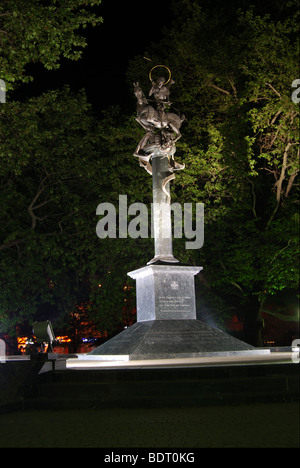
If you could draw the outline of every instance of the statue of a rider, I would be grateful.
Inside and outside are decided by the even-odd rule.
[[[157,103],[158,107],[163,107],[164,110],[166,106],[171,106],[171,102],[169,100],[170,90],[170,86],[176,82],[174,80],[170,80],[167,85],[166,83],[165,85],[165,78],[163,77],[159,77],[156,81],[152,81],[152,86],[150,90],[149,95],[150,96],[154,95],[154,97]]]
[[[175,143],[181,137],[180,128],[185,117],[166,111],[171,104],[169,99],[170,93],[170,88],[175,82],[171,77],[171,72],[166,66],[155,66],[151,71],[149,75],[152,85],[149,94],[150,98],[153,94],[155,101],[155,107],[150,104],[151,100],[146,98],[138,82],[134,83],[134,90],[137,100],[137,120],[142,127],[146,130],[146,133],[137,146],[134,156],[139,157],[140,166],[144,167],[151,175],[152,171],[151,164],[151,155],[155,149],[159,149],[161,153],[168,156],[170,173],[176,170],[184,169],[184,165],[175,162],[174,157],[176,149]],[[154,81],[151,75],[152,70],[157,67],[165,67],[169,72],[169,79],[167,80],[161,76]]]

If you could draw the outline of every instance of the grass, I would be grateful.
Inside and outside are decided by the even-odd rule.
[[[127,409],[71,410],[64,411],[37,410],[17,411],[0,415],[0,447],[41,447],[86,448],[90,447],[113,448],[123,447],[142,448],[176,448],[243,447],[248,448],[263,447],[283,447],[288,448],[299,447],[299,404],[294,401],[284,403],[271,403],[231,406],[213,406],[207,407]]]

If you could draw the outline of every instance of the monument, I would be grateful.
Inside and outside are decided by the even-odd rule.
[[[196,357],[214,353],[225,354],[238,352],[251,353],[254,347],[198,320],[196,314],[195,289],[195,277],[203,268],[199,266],[182,265],[173,255],[172,239],[171,204],[170,182],[175,178],[174,172],[183,170],[185,166],[175,161],[176,143],[181,136],[180,130],[184,117],[168,111],[171,107],[170,96],[170,88],[174,84],[169,68],[163,65],[156,65],[149,73],[151,86],[148,99],[146,97],[138,82],[134,83],[134,93],[137,99],[137,121],[143,128],[145,132],[134,153],[140,164],[152,177],[153,189],[153,211],[154,257],[144,266],[127,274],[136,281],[137,322],[133,325],[92,351],[89,355],[95,355],[98,359],[109,360],[157,359],[162,358]],[[153,75],[156,69],[162,69],[167,76],[159,76],[154,80]]]

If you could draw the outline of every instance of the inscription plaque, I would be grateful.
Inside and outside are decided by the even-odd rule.
[[[159,296],[158,299],[158,306],[159,312],[165,311],[166,312],[179,312],[179,313],[187,311],[191,306],[191,297],[189,296],[181,296],[177,297],[169,296]]]

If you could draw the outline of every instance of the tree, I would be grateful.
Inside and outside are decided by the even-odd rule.
[[[296,258],[298,254],[297,149],[299,109],[290,99],[295,70],[298,26],[294,2],[275,2],[267,17],[262,2],[253,2],[261,7],[248,8],[245,2],[236,2],[243,9],[231,8],[218,1],[208,11],[206,1],[181,0],[173,5],[181,11],[175,18],[175,24],[161,43],[150,46],[145,53],[153,62],[169,65],[176,82],[172,90],[173,105],[187,116],[182,131],[183,137],[177,144],[176,158],[187,165],[178,175],[172,188],[172,201],[205,203],[205,243],[201,251],[185,251],[182,242],[175,243],[175,255],[184,261],[205,266],[197,288],[213,316],[220,318],[219,324],[226,320],[228,311],[244,315],[248,333],[246,339],[254,344],[259,343],[259,325],[266,296],[288,287],[296,288],[298,278]],[[95,232],[97,204],[110,201],[117,207],[120,194],[128,194],[128,204],[137,201],[151,204],[151,177],[139,167],[132,154],[142,132],[132,116],[121,115],[118,108],[110,109],[99,120],[95,119],[84,93],[73,94],[67,88],[21,102],[10,101],[1,107],[0,132],[3,137],[0,143],[1,207],[0,320],[1,330],[12,330],[17,324],[50,314],[57,324],[79,304],[89,304],[88,313],[102,329],[114,330],[121,323],[124,299],[132,299],[134,288],[124,293],[128,272],[146,263],[152,256],[153,246],[149,239],[98,239]],[[40,1],[29,2],[15,1],[17,29],[8,13],[9,2],[2,2],[0,36],[6,81],[11,85],[28,80],[26,63],[40,59],[48,67],[59,66],[59,57],[77,56],[76,28],[93,20],[88,11],[80,8],[93,2],[49,1],[44,12]],[[145,90],[148,85],[149,62],[138,56],[130,63],[128,74],[129,82],[139,80]],[[37,13],[35,27],[32,17],[21,14],[21,6]],[[42,32],[42,20],[50,28],[49,37]],[[23,35],[25,59],[19,53]],[[36,36],[36,49],[30,45]],[[37,35],[32,36],[26,25]],[[8,41],[4,52],[3,41]],[[81,19],[76,21],[75,11]]]
[[[123,287],[129,271],[137,266],[133,253],[141,242],[141,246],[145,245],[144,240],[118,239],[98,239],[96,233],[97,216],[95,211],[100,202],[112,202],[116,207],[121,193],[128,193],[128,204],[147,195],[147,182],[142,181],[143,174],[131,153],[138,139],[137,130],[132,129],[132,119],[121,117],[117,109],[113,109],[99,122],[94,116],[83,92],[75,94],[66,88],[59,91],[53,91],[23,102],[10,102],[5,105],[0,127],[3,138],[0,145],[1,205],[0,251],[1,304],[0,315],[1,331],[12,331],[17,323],[30,323],[34,320],[51,319],[59,327],[77,304],[89,303],[90,316],[104,330],[112,331],[120,323],[124,301]],[[141,248],[141,254],[147,257],[147,253]],[[130,165],[130,171],[125,168]]]
[[[1,332],[13,330],[18,323],[29,323],[45,314],[57,322],[73,309],[75,304],[87,299],[105,266],[99,266],[99,255],[95,227],[95,208],[102,190],[100,179],[107,188],[111,179],[107,173],[106,160],[99,161],[98,152],[101,145],[101,132],[83,93],[74,96],[67,90],[50,92],[36,98],[19,102],[9,99],[5,106],[1,106],[0,130],[1,134],[0,154],[1,194],[1,295],[2,301],[0,314]],[[15,89],[21,83],[31,80],[29,64],[40,61],[47,69],[59,68],[61,58],[76,60],[80,58],[82,48],[86,46],[86,39],[77,32],[89,25],[95,26],[102,22],[102,18],[91,10],[90,6],[99,5],[101,1],[81,0],[51,0],[46,3],[39,0],[17,0],[13,2],[3,1],[0,7],[0,37],[1,77],[5,82],[7,91]],[[105,265],[105,249],[103,249],[103,265]]]
[[[84,188],[82,181],[82,166],[89,156],[92,144],[90,137],[91,120],[86,116],[87,104],[83,96],[74,98],[66,93],[52,92],[23,103],[17,102],[6,104],[3,113],[5,118],[1,120],[1,133],[4,137],[1,143],[1,179],[2,183],[1,198],[1,286],[2,302],[1,319],[9,328],[22,319],[31,319],[39,304],[52,303],[59,298],[60,309],[64,309],[72,300],[72,278],[78,253],[80,230],[80,214],[84,209],[80,202]],[[68,125],[73,127],[72,133],[67,132]],[[61,126],[62,118],[67,127]]]
[[[81,57],[82,50],[87,44],[85,37],[77,33],[80,28],[85,28],[90,24],[94,27],[102,22],[101,18],[88,7],[101,4],[101,0],[50,0],[46,2],[42,0],[2,0],[0,7],[0,52],[1,62],[0,77],[5,81],[7,90],[13,89],[19,84],[33,79],[28,72],[28,64],[39,61],[48,70],[59,68],[61,58],[77,60]]]
[[[248,341],[258,345],[260,341],[261,312],[266,296],[287,288],[296,288],[298,284],[298,224],[297,179],[299,158],[299,107],[291,101],[292,85],[298,65],[299,49],[299,10],[295,1],[276,3],[265,10],[260,2],[254,2],[254,8],[237,1],[235,7],[217,3],[208,9],[205,1],[184,0],[174,6],[178,12],[173,26],[161,43],[151,46],[144,54],[156,63],[164,63],[171,68],[175,80],[173,102],[187,117],[182,139],[177,143],[179,158],[186,163],[186,168],[175,181],[175,191],[181,201],[202,201],[205,205],[205,242],[202,251],[191,251],[186,257],[190,262],[205,265],[200,278],[200,288],[214,316],[220,317],[220,324],[226,317],[226,311],[236,310],[245,316]],[[130,77],[149,66],[140,58],[131,64]]]

